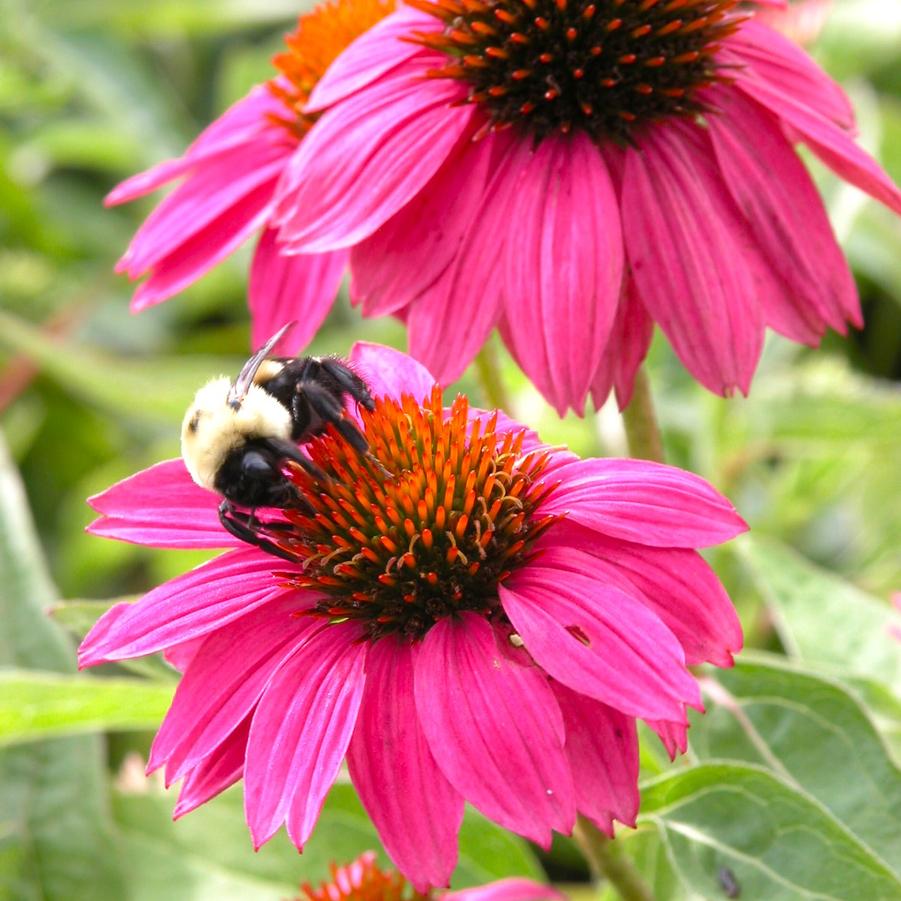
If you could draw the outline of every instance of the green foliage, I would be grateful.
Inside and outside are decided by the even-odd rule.
[[[728,868],[743,897],[789,901],[808,897],[856,901],[861,898],[891,899],[901,894],[901,880],[817,803],[761,767],[731,763],[708,763],[668,775],[644,786],[642,819],[657,824],[660,839],[680,882],[691,892],[708,899],[725,895],[722,870]]]
[[[285,899],[302,879],[324,879],[327,865],[379,844],[349,785],[337,785],[303,857],[280,834],[258,854],[251,852],[238,788],[172,824],[173,795],[133,771],[129,750],[143,754],[175,688],[178,673],[158,656],[79,676],[74,671],[74,644],[105,609],[199,563],[207,554],[153,550],[91,538],[81,530],[93,518],[83,499],[137,469],[177,453],[178,422],[194,389],[213,374],[235,371],[247,348],[246,249],[173,301],[132,318],[126,311],[131,288],[111,268],[153,201],[104,211],[101,198],[119,179],[181,151],[203,126],[269,72],[268,60],[300,10],[295,2],[252,4],[238,0],[3,1],[0,60],[0,425],[15,462],[0,455],[0,747],[0,899]],[[901,424],[901,233],[893,216],[812,164],[857,279],[869,327],[845,340],[830,336],[816,353],[771,338],[749,399],[722,400],[700,391],[659,339],[648,361],[669,460],[703,474],[730,496],[752,526],[752,537],[709,555],[740,609],[749,649],[732,671],[702,671],[707,713],[693,718],[688,765],[670,764],[653,734],[642,731],[643,812],[640,828],[618,837],[659,899],[722,899],[733,876],[744,898],[901,898],[901,789],[897,762],[901,741],[901,619],[886,601],[901,585],[901,506],[897,502]],[[901,174],[901,84],[896,63],[901,16],[883,0],[841,0],[816,50],[825,67],[845,80],[859,113],[862,139],[897,179]],[[503,351],[498,362],[513,411],[547,439],[586,454],[623,454],[622,422],[609,406],[598,417],[557,419]],[[530,848],[470,811],[464,824],[455,885],[466,886],[513,874],[542,876]],[[313,352],[345,352],[356,338],[404,346],[404,328],[392,319],[363,320],[343,296],[313,344]],[[571,846],[560,841],[545,860],[551,874],[576,879]],[[455,387],[486,403],[474,369]],[[573,899],[595,896],[576,886]]]

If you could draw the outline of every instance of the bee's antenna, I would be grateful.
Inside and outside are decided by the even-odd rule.
[[[229,406],[235,410],[239,409],[252,383],[258,369],[282,337],[295,325],[297,321],[290,321],[269,338],[263,346],[247,360],[230,389],[227,400]]]

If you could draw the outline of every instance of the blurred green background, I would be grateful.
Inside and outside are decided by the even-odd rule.
[[[177,454],[178,421],[198,384],[215,373],[235,373],[248,348],[245,249],[173,301],[134,317],[127,312],[131,287],[111,267],[156,198],[104,211],[101,198],[119,179],[182,151],[198,131],[271,71],[269,61],[301,10],[289,0],[250,3],[245,0],[0,0],[0,424],[9,455],[3,454],[0,596],[0,665],[23,670],[72,671],[74,640],[113,598],[138,593],[202,560],[202,554],[144,549],[88,537],[82,530],[92,517],[84,498],[142,467]],[[728,494],[751,524],[754,537],[711,556],[743,615],[749,645],[841,677],[871,711],[884,738],[899,748],[897,687],[901,664],[890,636],[890,594],[901,589],[901,390],[901,228],[891,214],[812,164],[860,286],[867,327],[846,340],[830,335],[818,353],[770,339],[749,400],[722,401],[695,387],[659,336],[648,364],[671,461],[699,472]],[[138,663],[144,689],[112,672],[101,701],[92,687],[74,689],[52,713],[55,685],[9,681],[0,709],[0,738],[22,744],[0,760],[0,873],[14,898],[285,897],[304,872],[318,877],[327,858],[374,842],[349,793],[340,788],[317,848],[298,859],[284,842],[254,858],[241,823],[239,794],[216,802],[172,830],[166,814],[173,801],[150,790],[129,754],[143,753],[174,682],[164,663]],[[839,0],[813,52],[855,99],[863,143],[901,181],[901,2]],[[566,442],[583,454],[624,453],[622,424],[614,408],[560,422],[495,343],[515,416],[537,427],[548,442]],[[515,872],[540,872],[526,847],[475,819],[464,882]],[[363,321],[342,297],[313,346],[315,351],[345,353],[357,338],[404,346],[404,330],[392,320]],[[563,842],[544,863],[553,877],[576,882],[586,874]],[[109,736],[23,744],[37,736],[99,729]],[[649,742],[643,760],[649,776],[665,768],[656,747]],[[474,369],[458,386],[485,402]],[[15,711],[14,699],[25,697],[32,707]],[[42,615],[52,605],[58,627]],[[173,894],[166,879],[188,887]],[[32,537],[23,498],[35,523]]]

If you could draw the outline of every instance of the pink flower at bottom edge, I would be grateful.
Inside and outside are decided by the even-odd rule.
[[[564,896],[552,888],[524,878],[509,878],[474,888],[451,892],[429,890],[424,893],[412,893],[405,879],[399,873],[379,868],[374,851],[364,853],[350,864],[341,867],[331,866],[332,880],[316,888],[309,884],[301,886],[302,893],[295,901],[564,901]]]
[[[281,253],[351,250],[352,296],[366,315],[398,314],[408,324],[410,351],[445,385],[460,376],[495,326],[529,378],[558,411],[582,410],[589,393],[599,405],[613,386],[623,406],[657,323],[693,377],[715,393],[748,392],[767,326],[792,340],[815,346],[829,327],[840,332],[862,323],[856,288],[816,187],[792,145],[801,142],[842,178],[899,212],[901,193],[884,171],[854,141],[853,111],[843,91],[801,49],[756,19],[736,13],[734,0],[690,4],[554,2],[413,0],[339,56],[312,93],[309,109],[326,111],[279,181],[274,217]]]
[[[246,815],[255,847],[264,844],[283,824],[299,849],[307,841],[343,759],[390,857],[418,890],[447,885],[456,862],[458,834],[465,800],[500,825],[547,846],[553,830],[569,834],[579,811],[611,835],[614,820],[633,826],[638,809],[636,718],[648,721],[674,754],[686,745],[686,707],[701,707],[699,689],[687,666],[705,661],[727,667],[743,641],[737,616],[721,584],[696,549],[728,540],[746,528],[732,506],[701,478],[668,466],[629,459],[585,459],[542,443],[534,433],[500,413],[472,409],[461,395],[446,409],[431,374],[408,356],[377,345],[357,344],[349,358],[376,398],[375,411],[360,411],[360,425],[388,477],[333,434],[305,445],[313,461],[332,478],[316,485],[299,469],[292,477],[313,512],[285,511],[285,522],[267,536],[295,559],[295,564],[239,543],[218,524],[216,496],[192,484],[181,460],[164,462],[115,485],[90,501],[101,514],[91,532],[159,547],[228,547],[227,553],[102,616],[80,646],[80,667],[165,651],[185,669],[174,700],[153,744],[148,769],[165,768],[167,784],[183,779],[176,814],[183,815],[243,777]]]

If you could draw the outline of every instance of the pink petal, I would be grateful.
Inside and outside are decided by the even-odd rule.
[[[553,480],[561,483],[540,506],[541,515],[553,513],[566,515],[568,519],[611,536],[650,546],[698,548],[718,544],[734,537],[748,528],[728,501],[703,479],[691,473],[662,464],[639,460],[608,458],[579,460],[554,470]]]
[[[382,396],[398,400],[404,395],[411,395],[415,400],[419,401],[429,397],[436,383],[435,379],[424,366],[408,355],[393,348],[369,342],[356,342],[351,351],[349,358],[355,369],[367,383],[374,397]]]
[[[733,666],[732,655],[741,650],[743,643],[742,629],[735,609],[717,576],[703,558],[694,550],[678,548],[652,548],[617,539],[611,539],[576,524],[564,521],[551,528],[541,542],[541,563],[579,572],[595,571],[599,579],[606,580],[645,604],[678,639],[684,649],[687,665],[710,662],[723,667]]]
[[[679,721],[660,721],[646,720],[647,725],[656,733],[664,745],[671,760],[680,754],[684,754],[688,747],[688,740],[687,736],[688,724],[684,717]]]
[[[338,291],[347,262],[347,253],[343,251],[320,254],[283,254],[277,242],[275,229],[266,229],[261,236],[251,266],[248,293],[248,300],[252,323],[252,342],[254,348],[259,348],[285,323],[292,320],[296,323],[272,352],[292,357],[309,344],[331,309]]]
[[[673,635],[646,606],[621,590],[599,582],[590,575],[543,566],[539,561],[517,571],[499,588],[501,602],[514,627],[536,662],[561,683],[632,716],[670,718],[681,715],[685,703],[700,705],[699,687],[685,668],[682,647]]]
[[[768,82],[749,71],[739,73],[736,86],[778,116],[785,125],[796,131],[815,154],[840,177],[873,197],[901,215],[901,192],[891,178],[871,156],[858,146],[846,132],[791,96],[776,89]],[[732,58],[740,62],[740,57],[723,52],[724,61],[728,61]]]
[[[208,163],[250,141],[258,142],[262,133],[269,132],[272,140],[278,138],[280,133],[287,133],[271,124],[266,114],[282,108],[265,85],[258,85],[248,95],[234,104],[202,132],[181,157],[165,161],[122,182],[108,194],[104,201],[106,206],[112,206],[131,201],[155,190],[177,177]]]
[[[759,106],[738,91],[717,89],[708,94],[721,113],[709,117],[708,130],[718,162],[730,191],[749,222],[764,255],[791,289],[784,297],[791,306],[785,312],[789,322],[797,318],[801,324],[790,337],[805,340],[804,326],[815,340],[821,334],[826,323],[843,332],[846,318],[862,325],[855,283],[833,233],[817,189],[775,120]]]
[[[440,901],[566,901],[566,896],[548,886],[537,883],[527,879],[514,877],[505,879],[485,885],[448,893],[440,896]]]
[[[135,604],[118,605],[100,618],[79,647],[79,667],[83,667],[150,654],[208,633],[249,612],[254,608],[285,593],[273,575],[273,558],[254,548],[228,552],[154,589]],[[298,607],[309,606],[308,602],[298,601]]]
[[[296,596],[287,595],[229,623],[207,637],[192,660],[180,682],[171,706],[153,742],[148,763],[148,773],[167,763],[167,784],[177,780],[215,750],[251,712],[271,677],[319,623],[308,617],[299,617]]]
[[[361,302],[364,316],[376,316],[393,312],[405,306],[429,289],[458,254],[471,226],[480,215],[492,161],[498,142],[490,138],[458,145],[432,179],[410,202],[371,236],[352,249],[351,257],[353,277],[352,291],[355,302]]]
[[[603,405],[611,390],[615,390],[619,410],[625,409],[631,399],[636,373],[647,355],[653,335],[653,322],[638,298],[633,279],[629,276],[624,282],[615,320],[591,384],[592,402],[597,410]]]
[[[613,819],[634,827],[639,807],[638,777],[639,773],[639,755],[637,729],[635,720],[610,707],[572,690],[557,682],[551,682],[563,715],[566,728],[566,752],[576,778],[577,808],[609,836],[613,837]]]
[[[546,139],[533,151],[529,141],[522,141],[517,165],[521,167],[520,189],[515,193],[507,229],[515,228],[515,239],[506,241],[506,310],[513,352],[524,371],[562,416],[568,407],[581,411],[615,318],[623,274],[623,247],[618,203],[606,166],[594,143],[584,134]]]
[[[463,800],[437,767],[419,722],[414,703],[413,648],[409,643],[390,637],[375,643],[368,654],[366,686],[356,728],[348,750],[348,761],[351,777],[391,859],[419,891],[425,892],[428,886],[447,886],[457,861],[457,837],[463,814]]]
[[[124,271],[134,278],[139,277],[196,235],[212,225],[234,206],[261,186],[274,181],[282,170],[290,149],[263,143],[251,144],[203,166],[158,204],[136,233],[117,267],[117,271]]]
[[[306,252],[323,252],[348,247],[369,236],[414,197],[433,176],[467,128],[474,111],[470,105],[450,107],[464,89],[448,79],[421,79],[426,63],[414,67],[406,66],[327,111],[305,138],[287,168],[278,189],[276,224],[280,226],[279,240],[289,249]]]
[[[452,382],[460,376],[484,343],[498,319],[504,287],[498,257],[503,255],[514,205],[528,155],[527,145],[513,140],[508,133],[491,133],[481,141],[492,154],[493,174],[482,198],[481,208],[474,216],[455,257],[438,278],[407,310],[408,341],[411,353],[423,362],[442,384]]]
[[[627,152],[622,193],[622,211],[627,253],[640,297],[651,316],[661,325],[684,364],[701,383],[716,393],[747,392],[762,347],[764,326],[755,278],[759,259],[745,227],[697,126],[672,122],[643,132],[638,149],[630,148]]]
[[[749,19],[724,43],[741,59],[742,65],[767,82],[775,90],[794,99],[848,131],[854,131],[855,119],[851,102],[841,87],[798,45],[761,22]]]
[[[218,515],[219,496],[195,485],[180,458],[160,462],[119,482],[99,494],[89,498],[88,503],[103,516],[88,527],[89,533],[134,543],[167,548],[222,548],[242,544],[222,527]]]
[[[206,639],[202,636],[174,645],[168,647],[162,652],[165,660],[172,666],[183,674]]]
[[[385,18],[352,42],[330,65],[311,93],[305,111],[309,113],[323,110],[355,93],[416,55],[422,53],[422,46],[403,39],[415,32],[435,31],[441,28],[439,20],[411,7],[401,6],[398,11]]]
[[[352,734],[364,688],[364,664],[368,645],[360,641],[359,630],[351,624],[323,626],[298,649],[269,683],[253,717],[245,765],[245,811],[255,847],[260,848],[286,820],[289,834],[296,847],[302,848],[314,826],[327,793],[335,779]]]
[[[415,695],[420,721],[435,759],[453,786],[480,811],[503,826],[548,846],[551,828],[569,834],[575,821],[572,778],[563,751],[564,732],[561,714],[544,674],[539,669],[517,662],[497,644],[493,628],[478,614],[464,612],[455,619],[443,619],[428,631],[415,664]]]
[[[173,819],[177,819],[190,812],[217,795],[238,781],[243,774],[245,754],[250,724],[249,716],[235,731],[206,758],[186,775],[181,786],[177,803],[173,812]]]
[[[270,213],[275,180],[271,180],[254,189],[206,227],[200,230],[155,263],[150,277],[136,291],[131,306],[134,313],[170,298],[195,281],[231,253],[264,224]]]

